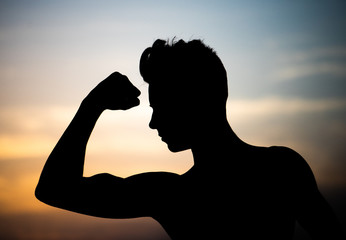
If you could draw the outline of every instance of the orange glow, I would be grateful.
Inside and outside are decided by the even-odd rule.
[[[29,213],[36,212],[34,213],[50,210],[47,207],[37,201],[33,196],[35,187],[37,183],[38,179],[37,174],[31,173],[32,174],[27,174],[16,176],[15,180],[2,177],[0,179],[0,192],[1,190],[0,199],[1,204],[0,209],[1,214],[10,214]]]
[[[44,137],[36,136],[31,137],[23,136],[4,136],[0,138],[0,159],[6,159],[21,158],[41,156],[51,151],[51,147],[55,143],[50,139],[45,139]]]

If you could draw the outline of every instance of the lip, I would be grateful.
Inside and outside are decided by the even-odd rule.
[[[165,137],[161,136],[160,136],[162,141],[165,141],[167,139]]]
[[[158,132],[158,136],[162,139],[161,140],[167,143],[168,140],[172,138],[172,134],[162,133],[163,132]]]
[[[162,141],[166,142],[167,139],[166,136],[163,135],[159,133],[159,135],[158,135],[161,139]]]

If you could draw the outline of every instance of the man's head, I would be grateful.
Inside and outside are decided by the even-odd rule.
[[[178,151],[190,148],[192,143],[202,128],[208,128],[207,123],[214,124],[214,120],[221,117],[225,118],[225,106],[228,94],[226,71],[221,61],[213,50],[204,44],[199,40],[193,40],[188,42],[180,41],[170,43],[163,40],[156,40],[152,47],[146,49],[143,53],[140,60],[140,72],[143,78],[149,85],[149,97],[150,103],[153,109],[153,114],[150,127],[158,130],[159,134],[172,151]]]

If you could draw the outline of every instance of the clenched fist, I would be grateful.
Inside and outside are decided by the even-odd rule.
[[[88,95],[84,100],[84,101],[88,106],[95,107],[101,110],[107,110],[105,109],[114,110],[126,110],[139,105],[140,101],[139,101],[138,97],[141,93],[129,80],[126,76],[121,74],[117,72],[114,72],[104,80],[97,85]]]

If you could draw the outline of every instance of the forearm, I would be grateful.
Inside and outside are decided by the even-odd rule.
[[[36,190],[36,194],[37,194],[48,189],[55,189],[56,187],[63,188],[66,186],[71,185],[82,178],[84,165],[85,153],[87,143],[97,120],[102,112],[102,110],[96,108],[83,101],[75,116],[63,134],[48,158],[41,175],[39,183]]]
[[[83,172],[86,146],[92,131],[98,118],[105,109],[114,110],[126,110],[139,105],[139,99],[140,91],[135,87],[132,84],[125,75],[115,72],[97,85],[87,96],[82,103],[75,116],[56,145],[49,157],[44,167],[35,193],[37,198],[46,203],[57,206],[61,206],[67,208],[66,205],[71,199],[71,194],[75,196],[75,191],[80,191],[81,183],[83,179]]]

